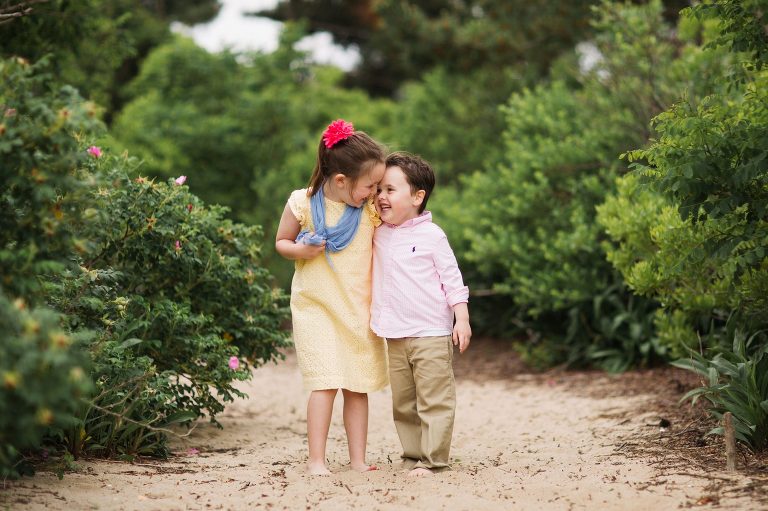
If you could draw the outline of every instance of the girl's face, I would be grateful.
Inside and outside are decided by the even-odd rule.
[[[423,199],[423,190],[413,193],[404,173],[399,166],[392,166],[387,168],[384,176],[378,188],[376,207],[383,221],[393,225],[399,225],[420,215],[418,211]]]
[[[352,187],[348,187],[348,194],[345,194],[341,197],[344,202],[351,206],[356,207],[362,206],[367,199],[375,194],[378,184],[384,176],[385,170],[385,163],[380,162],[371,168],[369,172],[361,176]]]

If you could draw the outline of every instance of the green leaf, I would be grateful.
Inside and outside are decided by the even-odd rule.
[[[177,412],[166,418],[167,419],[163,422],[163,426],[166,426],[178,423],[181,423],[194,420],[198,418],[199,414],[192,411],[185,410]]]
[[[120,345],[115,348],[117,351],[121,351],[133,346],[134,346],[143,342],[143,340],[138,338],[130,338],[121,343]]]

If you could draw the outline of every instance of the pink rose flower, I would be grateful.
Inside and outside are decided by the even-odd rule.
[[[182,185],[186,182],[187,178],[188,177],[183,175],[179,177],[174,181],[176,185]]]
[[[231,356],[229,360],[229,365],[230,369],[235,370],[239,369],[239,361],[238,357],[234,356]]]
[[[100,158],[102,155],[102,150],[97,146],[92,146],[87,149],[87,153],[89,154],[95,158]]]
[[[341,119],[338,119],[334,121],[327,127],[322,136],[323,141],[326,148],[332,148],[337,143],[353,135],[354,135],[354,128],[353,124]]]
[[[179,240],[176,240],[175,243],[175,249],[177,252],[181,250],[181,244]]]

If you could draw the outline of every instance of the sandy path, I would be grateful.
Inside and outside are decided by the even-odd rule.
[[[711,509],[711,476],[691,466],[684,475],[663,473],[647,459],[627,458],[621,453],[622,440],[647,429],[655,416],[638,412],[651,400],[649,395],[601,398],[601,387],[612,383],[604,377],[572,379],[567,372],[552,379],[523,375],[498,380],[474,381],[465,377],[458,378],[458,403],[453,449],[454,470],[430,478],[408,479],[399,468],[398,441],[390,418],[389,390],[370,395],[369,461],[380,465],[380,471],[360,474],[348,470],[339,396],[327,452],[333,476],[312,478],[302,473],[306,447],[304,418],[306,399],[293,355],[284,363],[258,368],[252,380],[242,387],[251,399],[232,404],[220,418],[225,430],[202,424],[186,442],[174,441],[176,456],[165,462],[146,460],[134,464],[98,461],[80,462],[81,471],[65,475],[62,482],[49,472],[11,484],[0,495],[0,509],[159,509],[301,509],[336,510],[340,509],[561,510],[662,510],[689,507]],[[761,509],[761,505],[745,496],[717,495],[718,509]],[[459,376],[473,370],[467,358],[456,363]]]

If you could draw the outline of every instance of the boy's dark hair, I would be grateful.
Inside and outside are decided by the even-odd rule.
[[[435,175],[433,170],[429,163],[419,156],[403,151],[390,153],[385,162],[386,167],[396,166],[401,168],[411,188],[412,194],[424,189],[425,194],[424,198],[419,208],[418,213],[420,214],[425,210],[428,200],[435,185]]]

